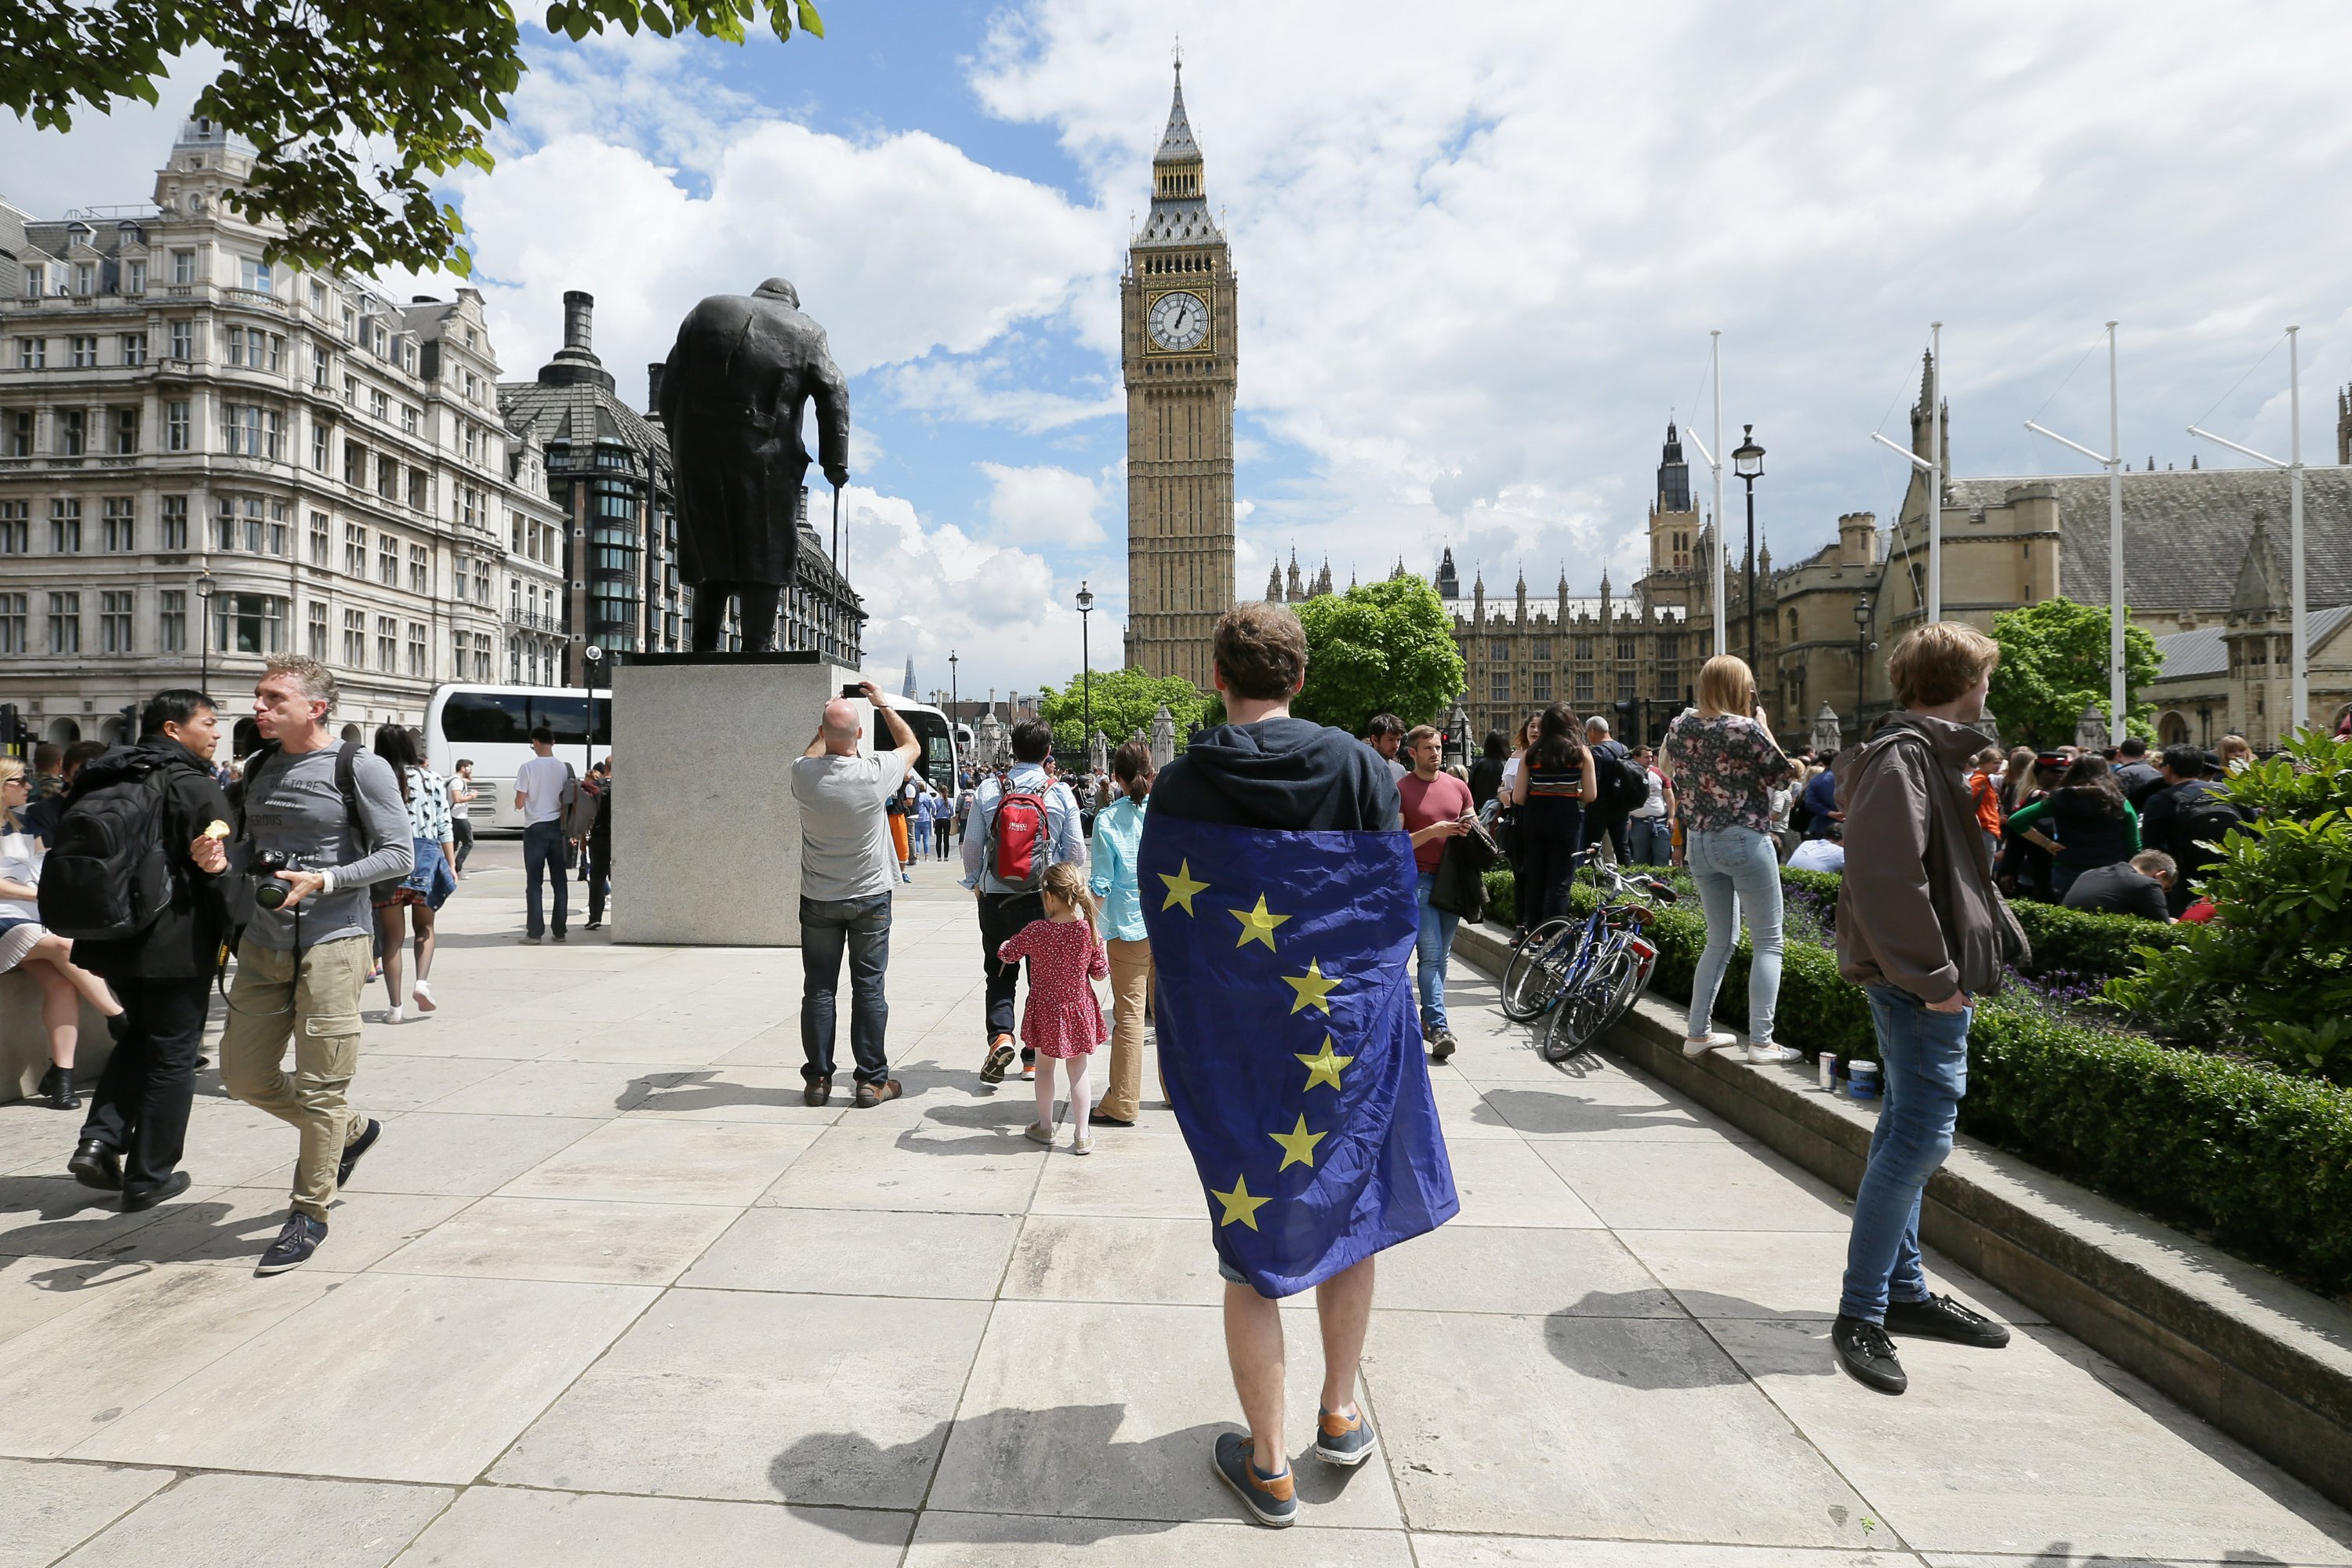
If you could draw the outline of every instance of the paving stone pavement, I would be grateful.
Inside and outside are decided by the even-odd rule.
[[[1938,1283],[2018,1328],[2006,1352],[1907,1344],[1914,1392],[1887,1400],[1838,1374],[1824,1339],[1843,1251],[1847,1205],[1829,1188],[1613,1060],[1543,1064],[1474,973],[1453,987],[1461,1055],[1434,1076],[1465,1206],[1455,1223],[1382,1257],[1363,1392],[1382,1440],[1379,1460],[1342,1479],[1307,1454],[1318,1371],[1311,1313],[1288,1313],[1304,1523],[1279,1534],[1244,1523],[1208,1467],[1212,1435],[1234,1423],[1203,1201],[1164,1106],[1083,1160],[1026,1144],[1027,1086],[980,1087],[977,942],[970,900],[932,865],[898,899],[890,975],[892,1053],[908,1098],[870,1112],[800,1104],[796,952],[620,948],[576,928],[568,946],[521,947],[516,847],[490,841],[446,917],[434,1016],[391,1028],[375,989],[356,1101],[387,1123],[310,1267],[267,1280],[249,1270],[281,1220],[294,1135],[204,1081],[189,1138],[190,1193],[149,1215],[121,1216],[62,1174],[76,1118],[0,1108],[0,1565],[638,1565],[712,1561],[824,1564],[1524,1564],[1538,1568],[1811,1568],[1825,1564],[2352,1563],[2352,1519],[1985,1285],[1939,1263]]]

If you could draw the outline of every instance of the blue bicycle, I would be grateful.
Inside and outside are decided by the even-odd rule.
[[[1558,917],[1531,931],[1506,965],[1500,1003],[1507,1017],[1521,1023],[1543,1023],[1537,1047],[1548,1061],[1563,1060],[1597,1038],[1628,1009],[1654,968],[1658,949],[1642,933],[1656,914],[1649,900],[1675,902],[1674,889],[1654,877],[1623,873],[1601,864],[1597,844],[1578,856],[1578,876],[1590,869],[1599,896],[1586,917]]]

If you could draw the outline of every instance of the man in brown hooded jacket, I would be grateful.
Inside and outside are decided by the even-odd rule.
[[[1913,630],[1889,656],[1889,679],[1904,710],[1887,716],[1869,739],[1836,761],[1837,803],[1843,814],[1847,859],[1837,908],[1837,951],[1842,976],[1865,988],[1876,1034],[1885,1098],[1855,1205],[1849,1258],[1832,1339],[1843,1367],[1867,1386],[1896,1394],[1908,1385],[1889,1334],[1912,1334],[1990,1348],[2007,1343],[2008,1330],[1927,1287],[1916,1235],[1922,1190],[1949,1152],[1966,1082],[1968,1031],[1975,998],[1999,989],[2005,963],[2023,956],[2023,937],[1994,889],[1989,849],[1969,801],[1965,767],[1991,740],[1978,729],[1999,647],[1979,630],[1948,620]]]

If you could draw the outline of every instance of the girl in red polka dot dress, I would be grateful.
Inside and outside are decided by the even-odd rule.
[[[1096,905],[1082,868],[1075,863],[1062,862],[1047,868],[1041,890],[1046,918],[1030,923],[999,947],[999,960],[1008,963],[1028,959],[1029,987],[1021,1030],[1022,1041],[1049,1061],[1035,1077],[1037,1120],[1026,1131],[1031,1140],[1050,1146],[1054,1141],[1054,1058],[1063,1061],[1073,1130],[1072,1153],[1090,1154],[1087,1068],[1093,1053],[1109,1036],[1092,981],[1108,977],[1107,952],[1095,932]]]

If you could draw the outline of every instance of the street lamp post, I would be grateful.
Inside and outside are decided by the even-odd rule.
[[[1743,426],[1743,443],[1732,452],[1736,474],[1746,485],[1747,516],[1746,588],[1748,647],[1748,658],[1751,673],[1756,672],[1759,658],[1759,633],[1756,572],[1757,552],[1753,485],[1763,472],[1764,449],[1753,440],[1752,424]]]
[[[951,675],[950,715],[950,727],[957,722],[956,709],[959,700],[957,678],[959,659],[959,656],[952,648],[949,658]]]
[[[1871,646],[1869,632],[1873,613],[1873,604],[1870,595],[1864,594],[1857,597],[1853,613],[1857,626],[1857,695],[1854,733],[1858,741],[1864,735],[1864,707],[1866,692],[1866,675],[1867,655]]]
[[[590,641],[583,649],[583,684],[587,692],[586,710],[583,721],[583,776],[593,765],[594,702],[595,677],[600,668],[604,649]]]
[[[1090,651],[1089,639],[1090,614],[1095,599],[1084,580],[1075,598],[1082,618],[1082,744],[1092,733],[1090,694]]]
[[[200,689],[210,698],[209,681],[210,603],[216,590],[215,580],[208,569],[200,573],[194,581],[194,591],[199,602],[200,671]]]

